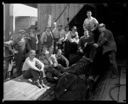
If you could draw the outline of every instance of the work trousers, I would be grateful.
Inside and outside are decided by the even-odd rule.
[[[43,72],[40,72],[35,70],[31,68],[25,71],[23,71],[23,77],[26,79],[32,78],[34,82],[35,81],[36,81],[40,79],[41,78],[43,78]]]

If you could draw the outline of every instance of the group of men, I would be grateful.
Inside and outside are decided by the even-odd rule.
[[[69,30],[69,26],[65,26],[65,28],[64,29],[62,25],[56,25],[58,24],[54,23],[54,29],[51,30],[51,27],[46,27],[45,31],[38,37],[38,36],[33,29],[30,29],[30,36],[28,37],[27,38],[23,31],[22,33],[22,39],[21,37],[19,42],[11,41],[11,44],[18,43],[18,47],[21,45],[20,49],[15,50],[17,59],[16,63],[17,67],[17,71],[21,72],[22,70],[23,74],[23,78],[33,78],[33,82],[40,88],[45,86],[43,80],[47,78],[47,80],[56,79],[60,78],[63,74],[68,68],[70,63],[70,59],[69,56],[71,51],[74,52],[74,50],[84,54],[93,62],[93,60],[95,57],[96,52],[97,48],[101,48],[102,50],[102,56],[107,56],[110,63],[112,67],[114,74],[118,73],[116,61],[116,51],[117,51],[116,47],[116,43],[113,36],[112,32],[106,28],[105,24],[101,23],[100,25],[98,22],[93,16],[92,18],[92,13],[89,9],[89,11],[87,11],[87,17],[83,24],[84,34],[79,40],[79,36],[77,31],[77,27],[75,26],[72,27],[71,31]],[[95,32],[97,29],[100,33],[98,37],[98,41],[94,40]],[[91,50],[88,46],[90,47],[91,45]],[[28,54],[25,53],[29,53],[29,57]]]

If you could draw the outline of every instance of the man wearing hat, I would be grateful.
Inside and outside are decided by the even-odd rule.
[[[110,68],[114,68],[112,70],[114,75],[118,75],[118,72],[116,60],[116,55],[117,49],[115,40],[113,36],[113,33],[109,30],[106,28],[105,24],[101,23],[100,25],[99,23],[98,29],[99,27],[100,35],[98,41],[96,44],[93,45],[96,47],[101,47],[102,49],[102,53],[104,57],[106,57],[107,60],[107,57],[110,65]]]

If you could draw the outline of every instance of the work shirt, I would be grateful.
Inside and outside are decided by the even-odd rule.
[[[41,43],[47,47],[48,48],[52,46],[53,44],[53,37],[51,32],[44,32],[41,37]]]
[[[72,33],[74,32],[70,32],[70,34],[69,32],[66,38],[68,40],[71,42],[73,42],[78,43],[79,41],[79,39],[78,32]]]
[[[23,65],[22,70],[22,71],[29,70],[31,68],[36,70],[40,70],[36,67],[36,63],[39,63],[41,65],[41,69],[44,68],[44,64],[41,62],[39,62],[41,61],[36,58],[32,58],[34,59],[32,60],[31,61],[29,57],[27,57]]]
[[[92,37],[88,37],[82,36],[80,39],[79,44],[79,48],[80,46],[83,50],[85,48],[85,44],[94,43],[94,41]]]
[[[85,29],[93,31],[94,30],[96,25],[98,24],[98,20],[97,22],[96,18],[92,17],[88,18],[87,17],[84,21],[83,26]]]
[[[56,27],[53,31],[54,38],[58,41],[60,38],[60,32]]]
[[[57,58],[56,58],[55,54],[52,54],[49,58],[51,65],[54,65],[56,67],[58,64]]]
[[[65,56],[61,55],[58,56],[57,54],[56,56],[58,63],[65,67],[69,65],[69,61],[68,60]]]
[[[101,33],[98,40],[98,45],[101,46],[103,51],[102,51],[104,55],[106,52],[112,51],[116,51],[115,52],[117,51],[116,43],[113,36],[112,32],[110,30],[106,29],[105,31],[101,32]]]
[[[37,50],[37,43],[36,45],[37,40],[36,37],[31,37],[29,40],[29,44],[31,48],[31,49],[36,50]]]

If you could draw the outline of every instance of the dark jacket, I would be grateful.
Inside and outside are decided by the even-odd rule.
[[[111,51],[115,51],[116,53],[117,50],[116,43],[113,36],[112,32],[107,29],[101,33],[98,40],[98,45],[102,47],[102,53],[105,54],[107,52]]]

